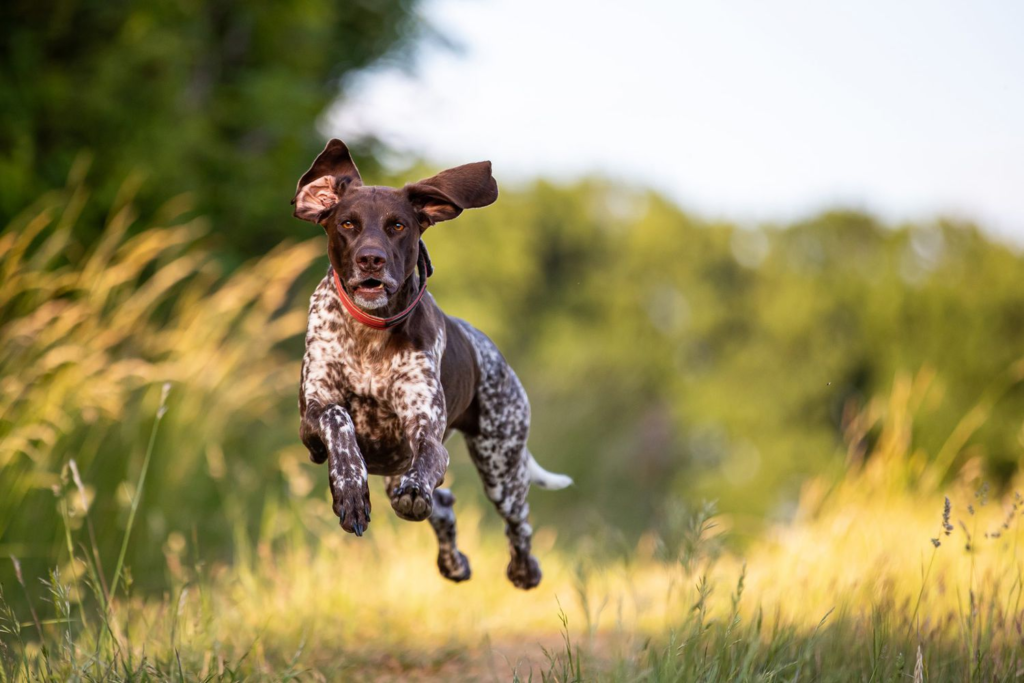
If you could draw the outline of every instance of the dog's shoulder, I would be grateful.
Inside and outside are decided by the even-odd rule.
[[[307,328],[307,345],[311,338],[324,341],[328,341],[331,335],[336,338],[343,324],[343,311],[339,300],[334,292],[331,276],[332,271],[328,268],[328,272],[315,289],[310,298]]]

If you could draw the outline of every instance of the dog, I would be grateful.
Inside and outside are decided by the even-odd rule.
[[[426,288],[432,266],[421,234],[435,223],[454,219],[465,210],[495,203],[499,192],[488,161],[459,166],[401,188],[365,185],[345,143],[331,140],[298,182],[293,203],[295,217],[320,225],[326,232],[330,269],[311,297],[299,396],[300,437],[314,463],[327,463],[334,510],[344,530],[361,537],[370,522],[369,474],[382,475],[393,511],[403,520],[429,521],[438,538],[438,568],[443,576],[458,583],[471,577],[470,562],[457,546],[453,494],[441,487],[450,461],[444,443],[453,430],[461,431],[488,498],[504,520],[511,556],[506,575],[518,589],[537,587],[543,574],[532,554],[527,495],[532,484],[545,489],[561,489],[573,483],[569,477],[542,469],[527,448],[531,409],[522,384],[490,339],[466,322],[443,314]]]

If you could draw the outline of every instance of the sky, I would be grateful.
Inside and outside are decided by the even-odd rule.
[[[522,183],[539,176],[565,180],[595,173],[660,190],[697,215],[749,224],[795,220],[837,205],[873,211],[889,221],[926,220],[941,214],[976,221],[997,235],[1024,243],[1024,2],[919,0],[836,2],[782,0],[578,2],[548,0],[432,0],[420,9],[426,20],[459,48],[425,42],[409,71],[387,66],[361,74],[322,125],[325,134],[350,139],[373,133],[392,145],[399,160],[421,156],[440,166],[492,159],[498,183]]]

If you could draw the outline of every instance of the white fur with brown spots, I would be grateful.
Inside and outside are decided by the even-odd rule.
[[[450,459],[444,443],[452,430],[462,431],[487,496],[505,521],[511,556],[506,574],[515,586],[528,590],[542,579],[538,561],[530,554],[532,533],[527,496],[531,483],[552,491],[572,484],[570,477],[545,471],[527,450],[531,408],[521,383],[493,343],[468,323],[444,315],[428,292],[405,321],[390,329],[374,329],[357,320],[343,305],[330,270],[311,297],[299,401],[301,438],[315,463],[327,462],[334,511],[344,529],[361,537],[370,522],[369,474],[382,475],[393,510],[402,518],[413,521],[428,519],[439,540],[438,568],[444,576],[456,582],[470,578],[469,560],[457,549],[453,494],[441,487]],[[344,144],[332,140],[296,188],[296,215],[325,227],[332,269],[338,269],[341,282],[366,298],[352,297],[362,309],[383,309],[375,314],[403,310],[421,286],[415,264],[426,255],[419,235],[435,222],[456,217],[462,210],[492,203],[498,194],[487,162],[462,166],[403,189],[364,187]],[[407,234],[406,223],[420,226],[417,233]]]

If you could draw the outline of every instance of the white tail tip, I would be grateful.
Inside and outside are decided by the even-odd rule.
[[[563,489],[573,484],[572,478],[566,475],[549,472],[539,465],[532,455],[527,451],[528,461],[528,468],[531,484],[535,485],[546,490],[558,490]]]

